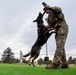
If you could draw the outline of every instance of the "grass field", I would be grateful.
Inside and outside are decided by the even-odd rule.
[[[68,69],[45,69],[45,67],[43,66],[36,66],[35,68],[31,66],[25,65],[9,64],[0,64],[0,75],[76,75],[76,66],[72,66]]]

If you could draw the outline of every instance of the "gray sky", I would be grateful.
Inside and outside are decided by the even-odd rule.
[[[75,21],[76,16],[75,12],[76,14],[76,0],[29,0],[31,1],[27,0],[0,0],[0,53],[1,55],[3,51],[8,47],[10,47],[13,51],[13,52],[17,54],[18,52],[19,54],[20,50],[22,50],[24,54],[30,51],[30,50],[32,46],[36,40],[37,36],[37,30],[36,23],[33,23],[33,20],[36,19],[37,16],[39,12],[42,12],[43,14],[43,9],[42,2],[46,2],[48,5],[53,6],[57,6],[61,7],[65,16],[66,21],[69,27],[69,31],[68,36],[66,43],[66,53],[69,54],[76,54],[76,34],[75,36],[76,30],[76,21]],[[50,53],[54,54],[55,50],[55,42],[54,33],[49,39],[47,43],[48,43],[48,52],[50,55]],[[41,54],[45,54],[46,50],[45,45],[44,45],[41,50]],[[44,18],[46,18],[45,15]]]

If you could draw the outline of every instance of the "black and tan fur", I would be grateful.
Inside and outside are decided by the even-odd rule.
[[[30,60],[32,59],[32,63],[35,68],[34,61],[38,56],[39,56],[41,47],[44,45],[52,33],[53,33],[55,32],[50,33],[48,32],[45,34],[44,34],[48,29],[44,26],[43,21],[43,17],[42,13],[39,13],[39,14],[36,20],[32,21],[35,22],[37,22],[38,34],[38,35],[37,39],[35,43],[32,47],[30,52],[25,55],[22,56],[25,57],[26,57],[30,55],[29,62],[28,60],[30,66],[31,64]]]

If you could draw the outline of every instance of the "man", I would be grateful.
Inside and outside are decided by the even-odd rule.
[[[68,27],[66,22],[64,18],[64,16],[62,12],[61,8],[57,7],[58,6],[52,7],[51,7],[44,2],[42,4],[44,7],[44,11],[43,16],[46,12],[48,15],[48,27],[51,28],[52,27],[56,29],[55,39],[56,41],[56,49],[52,64],[47,65],[46,67],[47,69],[51,69],[56,68],[54,69],[59,68],[68,68],[68,64],[66,59],[65,48],[65,44],[68,32]]]

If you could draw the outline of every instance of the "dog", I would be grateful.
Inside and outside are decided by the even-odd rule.
[[[44,26],[43,21],[43,14],[40,12],[36,20],[32,21],[35,22],[37,22],[38,33],[38,37],[36,41],[32,47],[30,52],[25,55],[22,56],[25,57],[26,57],[30,55],[28,62],[30,66],[32,64],[35,68],[34,60],[39,56],[41,48],[46,42],[50,36],[50,35],[54,33],[54,32],[49,33],[48,29],[46,29],[48,28]],[[29,61],[32,59],[32,62]],[[44,34],[45,33],[47,34]]]

